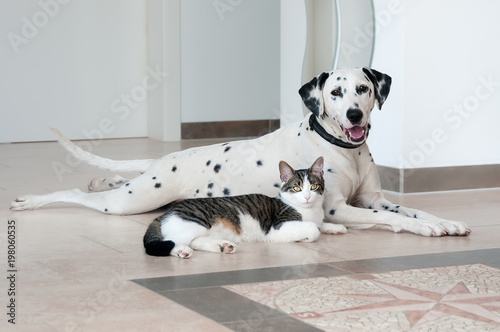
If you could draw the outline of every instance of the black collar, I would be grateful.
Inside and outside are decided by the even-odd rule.
[[[321,137],[330,143],[334,145],[338,146],[342,148],[351,149],[357,148],[363,145],[365,143],[364,142],[360,144],[356,145],[336,138],[328,133],[326,131],[317,121],[315,114],[311,114],[309,120],[309,124],[312,130],[316,131]]]

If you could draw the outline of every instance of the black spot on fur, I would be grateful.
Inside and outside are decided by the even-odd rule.
[[[227,146],[224,151],[224,153],[230,150],[232,148],[229,146]]]
[[[370,205],[369,204],[368,209],[373,209],[373,207],[374,206]]]
[[[214,167],[214,169],[215,173],[219,173],[220,169],[221,169],[221,165],[220,164],[216,164]]]
[[[209,160],[206,162],[206,166],[209,166],[211,164],[211,160]]]
[[[224,196],[229,196],[231,194],[230,189],[226,188],[224,188],[223,192]]]
[[[390,207],[386,205],[382,205],[382,207],[386,210],[390,209],[388,208]]]
[[[172,168],[172,172],[176,172],[177,168],[178,167],[174,165]]]
[[[214,195],[210,192],[207,192],[207,197],[211,197]]]
[[[299,128],[302,127],[302,123],[303,125],[302,121],[299,126]]]
[[[130,194],[132,194],[132,191],[127,192]]]
[[[361,155],[361,152],[359,152],[359,155]]]
[[[377,213],[379,211],[377,210],[373,210],[374,213]]]
[[[335,209],[331,209],[329,212],[330,215],[334,215],[336,211]]]
[[[108,209],[106,208],[105,207],[104,212],[108,212]]]
[[[154,187],[157,188],[155,189],[161,188],[161,183],[156,183]]]
[[[113,183],[109,183],[108,186],[110,187],[114,187],[114,184]]]
[[[131,183],[126,183],[125,186],[129,186],[130,184]]]
[[[208,185],[208,189],[212,189],[214,185],[214,183],[209,183]]]
[[[413,218],[417,218],[417,214],[414,214]]]
[[[330,167],[327,171],[327,172],[332,173],[333,173],[333,171]]]
[[[279,188],[281,187],[279,183],[275,183],[274,186],[274,187]]]
[[[198,194],[200,190],[198,188],[195,193]]]
[[[155,178],[157,177],[152,177],[153,180],[157,179]]]
[[[341,77],[337,77],[337,81],[340,81],[341,79]]]
[[[300,136],[301,135],[300,131],[297,136]]]
[[[400,208],[400,205],[397,205],[396,208]]]
[[[259,159],[256,163],[258,167],[259,165],[259,167],[263,165],[263,162],[260,160]]]

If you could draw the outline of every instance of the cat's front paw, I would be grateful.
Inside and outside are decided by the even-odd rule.
[[[231,254],[235,252],[236,250],[234,243],[230,242],[231,241],[227,241],[220,244],[219,243],[220,250],[222,253]]]
[[[314,222],[303,222],[301,226],[302,226],[301,235],[302,233],[303,238],[300,239],[299,242],[313,242],[317,240],[320,235],[320,231]]]
[[[170,254],[173,256],[177,256],[179,258],[186,259],[192,256],[193,250],[193,249],[188,246],[175,246],[172,250]]]

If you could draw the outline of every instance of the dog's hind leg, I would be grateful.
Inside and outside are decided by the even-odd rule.
[[[11,203],[10,209],[16,211],[36,209],[52,203],[73,203],[82,205],[108,214],[125,215],[141,213],[153,210],[180,198],[184,198],[178,191],[168,187],[167,183],[160,181],[154,177],[144,174],[126,183],[119,188],[110,191],[89,193],[85,193],[78,189],[56,192],[44,195],[29,195],[18,197],[15,201]]]
[[[129,181],[128,179],[124,178],[119,175],[113,175],[115,176],[104,178],[95,178],[89,183],[88,188],[89,192],[101,192],[119,188],[120,187]]]

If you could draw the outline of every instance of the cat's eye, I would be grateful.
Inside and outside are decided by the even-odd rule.
[[[313,191],[317,190],[319,186],[316,184],[313,185],[312,184],[310,189]]]
[[[291,189],[296,192],[300,192],[302,190],[300,186],[295,186]]]

